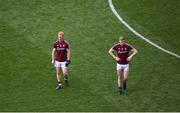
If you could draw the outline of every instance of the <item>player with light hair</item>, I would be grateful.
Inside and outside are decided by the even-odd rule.
[[[57,87],[56,88],[57,90],[62,88],[62,84],[61,79],[62,73],[64,76],[64,81],[65,85],[69,86],[68,85],[68,69],[67,71],[68,66],[70,63],[70,44],[65,40],[64,39],[64,32],[58,32],[58,39],[54,42],[54,46],[52,50],[52,64],[55,66],[56,70],[56,76],[58,83]]]
[[[119,95],[123,94],[123,89],[125,90],[127,86],[128,75],[129,71],[129,63],[134,56],[138,53],[137,50],[130,45],[126,43],[125,42],[125,37],[121,36],[120,38],[119,36],[119,43],[116,44],[112,46],[113,47],[109,49],[109,54],[116,60],[117,64],[117,68],[118,84],[118,89]],[[129,54],[130,53],[132,54]]]

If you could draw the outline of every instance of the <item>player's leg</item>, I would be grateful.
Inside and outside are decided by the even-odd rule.
[[[56,73],[56,78],[58,82],[58,84],[56,88],[57,90],[61,88],[62,88],[61,77],[62,73],[61,69],[61,65],[60,62],[56,61],[55,60]]]
[[[123,71],[122,70],[118,70],[117,72],[118,80],[118,84],[119,94],[122,94],[124,92],[122,91],[123,85]]]
[[[124,77],[123,86],[124,91],[127,87],[128,74],[128,71],[124,71],[124,75],[123,73]]]
[[[119,93],[120,95],[124,92],[122,92],[123,84],[123,70],[121,65],[117,64],[117,70],[118,84]]]
[[[129,72],[129,64],[127,64],[124,68],[124,73],[123,74],[124,78],[123,85],[124,91],[126,89],[127,85],[128,76]]]
[[[65,62],[62,66],[62,69],[64,77],[64,82],[66,86],[70,85],[68,83],[68,69],[66,65],[66,64]]]
[[[62,88],[61,78],[62,74],[61,68],[60,67],[56,67],[56,76],[58,83],[57,87],[56,88],[57,90]]]

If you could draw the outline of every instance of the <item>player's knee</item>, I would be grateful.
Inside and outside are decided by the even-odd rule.
[[[57,75],[61,75],[61,72],[57,71]]]
[[[65,69],[64,68],[63,73],[64,76],[68,75],[68,73],[67,69]]]
[[[66,76],[69,74],[66,72],[63,73],[65,77]]]
[[[119,73],[118,76],[120,78],[124,77],[123,76],[123,73]]]

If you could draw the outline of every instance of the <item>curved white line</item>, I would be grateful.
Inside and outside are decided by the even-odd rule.
[[[150,44],[164,52],[169,54],[178,58],[180,58],[180,56],[170,51],[165,49],[154,43],[148,39],[143,36],[132,28],[131,26],[127,24],[128,23],[124,21],[122,17],[118,14],[113,5],[112,0],[108,0],[109,5],[112,11],[119,20],[120,22],[124,24],[127,28],[137,36],[139,37]]]

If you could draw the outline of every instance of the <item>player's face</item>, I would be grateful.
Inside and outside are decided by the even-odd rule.
[[[58,40],[63,41],[64,39],[64,34],[59,33],[58,36]]]
[[[125,38],[124,37],[120,37],[119,40],[120,44],[123,45],[125,44]]]

